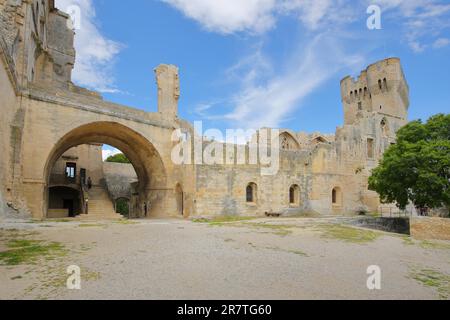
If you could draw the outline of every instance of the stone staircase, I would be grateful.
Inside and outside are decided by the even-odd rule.
[[[93,186],[88,192],[89,196],[88,209],[88,215],[82,215],[83,220],[84,219],[100,220],[105,219],[119,219],[123,217],[120,214],[116,213],[112,202],[108,195],[107,191],[101,186]]]

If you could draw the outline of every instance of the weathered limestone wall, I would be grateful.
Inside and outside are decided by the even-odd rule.
[[[2,151],[0,154],[0,199],[0,210],[7,201],[10,202],[13,200],[13,195],[12,188],[14,169],[19,166],[18,154],[15,154],[16,147],[20,147],[21,139],[21,133],[20,129],[14,126],[16,123],[15,118],[20,116],[18,105],[19,101],[17,97],[11,76],[13,71],[8,64],[6,54],[0,44],[0,110],[1,114],[0,119],[0,144]],[[0,41],[2,40],[0,35]]]
[[[138,178],[132,164],[113,163],[105,162],[103,164],[103,170],[107,188],[110,195],[112,199],[117,199],[122,198],[131,199],[131,195],[132,191],[131,184],[137,182]]]
[[[77,167],[76,166],[77,171],[76,176],[77,177],[76,184],[80,184],[80,172],[82,168],[87,169],[86,178],[90,177],[92,181],[93,185],[101,185],[104,179],[102,155],[102,144],[83,144],[68,150],[57,160],[53,167],[51,174],[57,184],[59,177],[65,177],[66,162],[71,162],[76,163]]]
[[[331,135],[296,133],[289,130],[280,131],[281,167],[277,174],[267,177],[261,176],[261,167],[248,165],[217,166],[197,166],[196,182],[197,184],[195,210],[197,215],[231,214],[262,215],[266,212],[291,213],[316,212],[322,214],[354,215],[359,212],[376,212],[380,203],[378,195],[368,189],[368,178],[387,149],[396,142],[396,132],[407,122],[408,96],[408,87],[402,71],[399,59],[393,58],[377,62],[363,71],[356,81],[349,77],[344,78],[341,84],[345,116],[345,125],[337,129],[335,135]],[[289,201],[289,190],[292,185],[300,186],[301,203],[293,208]],[[253,203],[246,203],[246,187],[250,182],[257,185],[257,201]]]
[[[446,218],[428,217],[412,217],[410,224],[411,235],[413,238],[426,240],[427,239],[446,240],[450,240],[450,219]]]
[[[280,169],[277,174],[268,176],[261,175],[261,166],[248,164],[222,165],[197,165],[196,173],[195,215],[202,216],[225,215],[235,215],[258,216],[263,215],[267,212],[273,212],[289,214],[295,214],[309,210],[309,203],[308,198],[311,180],[308,169],[304,164],[308,157],[307,153],[300,151],[281,151]],[[298,204],[290,205],[289,200],[289,188],[296,184],[300,190],[300,199]],[[246,203],[246,188],[251,183],[256,184],[256,201],[252,203]]]

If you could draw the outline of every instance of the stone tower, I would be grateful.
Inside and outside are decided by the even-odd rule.
[[[163,114],[167,117],[172,118],[176,118],[178,113],[178,103],[180,95],[179,76],[178,68],[173,65],[169,65],[163,64],[158,66],[155,70],[158,92],[158,112]]]
[[[400,63],[400,59],[396,58],[389,58],[373,64],[363,71],[356,80],[349,76],[341,80],[341,95],[344,108],[345,120],[345,125],[351,125],[356,123],[360,119],[369,116],[375,116],[380,117],[394,128],[399,128],[407,123],[407,116],[409,105],[409,89]]]

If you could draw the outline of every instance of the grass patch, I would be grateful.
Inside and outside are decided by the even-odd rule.
[[[425,240],[420,242],[420,246],[425,249],[445,249],[450,250],[450,244],[448,243],[444,243],[434,242]]]
[[[34,240],[20,240],[10,240],[7,244],[8,250],[0,252],[0,265],[4,265],[13,266],[27,264],[35,264],[40,258],[44,258],[48,260],[51,260],[64,255],[68,252],[62,244],[55,242],[45,243],[44,241]]]
[[[11,229],[7,230],[1,230],[0,236],[0,240],[5,241],[13,240],[19,238],[24,238],[34,236],[39,234],[39,232],[35,231],[23,231],[16,229]]]
[[[303,213],[295,214],[293,215],[281,216],[281,218],[287,218],[285,219],[292,218],[317,218],[322,216],[319,213],[315,212],[305,212]]]
[[[323,237],[328,238],[341,240],[346,242],[363,244],[368,243],[374,241],[379,238],[382,234],[378,232],[370,230],[361,229],[348,226],[341,225],[335,224],[317,225],[318,230],[323,233]]]
[[[409,236],[402,236],[403,242],[406,245],[415,245],[415,243],[413,239]]]
[[[288,252],[294,254],[306,257],[307,257],[309,256],[305,253],[299,250],[288,250]]]
[[[253,217],[231,216],[218,216],[210,219],[206,218],[195,219],[191,221],[198,223],[206,223],[212,226],[225,226],[227,225],[235,227],[248,227],[258,229],[263,229],[268,230],[272,233],[277,235],[284,236],[291,234],[293,231],[289,229],[295,227],[290,225],[276,224],[257,223],[253,223],[247,222],[253,220],[258,219],[258,217]]]
[[[264,249],[271,250],[279,252],[283,252],[298,255],[304,257],[309,257],[305,252],[298,250],[288,250],[282,249],[278,247],[267,247]],[[255,245],[251,244],[254,248],[258,248]]]
[[[441,272],[431,269],[418,269],[420,270],[415,269],[415,270],[410,271],[410,277],[427,287],[430,287],[436,289],[441,299],[448,299],[450,296],[450,276]]]
[[[427,240],[421,240],[423,241],[415,240],[409,236],[402,236],[403,242],[406,245],[417,245],[424,249],[429,249],[446,250],[450,250],[450,243],[440,242],[431,241]]]
[[[50,219],[46,221],[51,222],[62,223],[66,223],[74,221],[75,220],[67,219]]]
[[[92,224],[84,223],[86,224],[81,224],[77,227],[84,228],[88,228],[101,227],[105,227],[105,225],[103,224]]]
[[[205,218],[193,219],[192,221],[196,223],[207,223],[213,225],[219,225],[223,223],[228,223],[246,221],[257,219],[257,217],[248,217],[240,216],[224,215],[220,215],[222,216],[217,216],[210,218]]]
[[[31,220],[26,222],[28,224],[39,224],[43,222],[43,220]]]
[[[135,225],[140,223],[138,222],[126,219],[120,219],[122,220],[117,220],[112,222],[116,224],[127,225]]]
[[[277,224],[254,223],[244,223],[243,226],[247,226],[258,229],[262,229],[269,230],[271,233],[282,236],[286,236],[292,233],[292,230],[291,230],[294,226],[289,225]]]

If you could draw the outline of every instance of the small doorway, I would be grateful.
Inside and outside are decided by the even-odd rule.
[[[69,217],[75,217],[74,210],[74,200],[68,199],[64,199],[63,202],[63,209],[68,209],[68,211]]]

